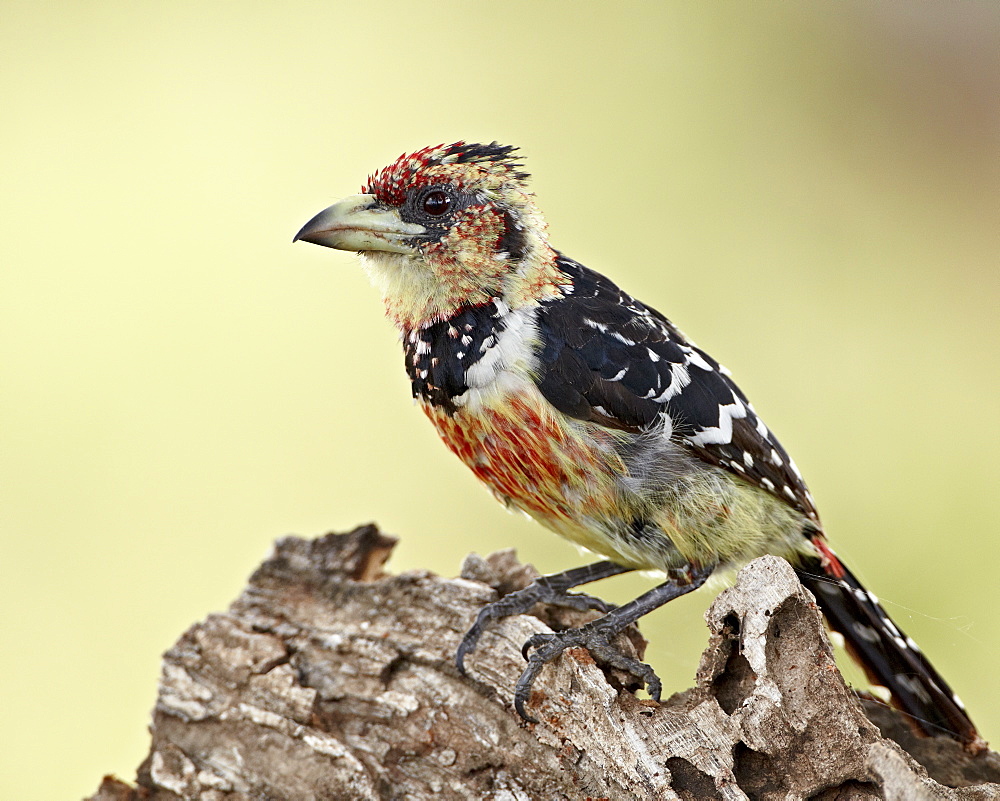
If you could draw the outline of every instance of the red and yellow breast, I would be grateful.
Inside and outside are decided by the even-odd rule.
[[[501,402],[477,408],[461,407],[451,415],[427,403],[421,405],[445,443],[501,501],[517,508],[575,540],[582,538],[571,533],[583,518],[604,517],[611,514],[615,504],[617,478],[625,471],[609,436],[593,436],[559,415],[532,389],[506,394]]]

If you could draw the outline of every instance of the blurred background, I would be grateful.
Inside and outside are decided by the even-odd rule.
[[[6,1],[0,21],[0,587],[1,798],[72,799],[90,794],[106,771],[131,779],[146,751],[160,655],[192,623],[228,605],[278,535],[343,531],[370,520],[402,538],[389,569],[427,568],[454,576],[464,554],[511,546],[545,572],[582,564],[576,550],[526,520],[505,513],[445,449],[411,401],[396,335],[352,256],[290,241],[299,226],[405,150],[459,139],[520,145],[556,246],[655,305],[728,366],[807,475],[836,548],[951,681],[990,740],[1000,744],[1000,598],[996,570],[1000,452],[1000,7],[992,3],[865,2],[776,4],[535,2],[59,3]],[[689,687],[706,634],[700,615],[713,595],[702,591],[650,616],[642,625],[668,691]],[[597,592],[621,601],[651,585],[642,577],[610,581]]]

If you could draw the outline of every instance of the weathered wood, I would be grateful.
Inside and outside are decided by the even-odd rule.
[[[718,597],[707,614],[711,635],[694,687],[659,704],[639,699],[621,687],[622,676],[606,675],[583,649],[573,649],[542,671],[529,706],[540,724],[525,724],[511,709],[513,686],[524,665],[519,649],[526,638],[553,625],[579,624],[591,615],[541,606],[535,616],[513,617],[490,628],[469,660],[470,678],[461,677],[453,665],[457,642],[483,604],[530,581],[535,573],[508,552],[466,559],[461,579],[445,579],[422,570],[389,577],[381,569],[396,540],[369,526],[311,541],[291,537],[281,540],[228,612],[194,625],[165,656],[149,755],[139,770],[137,788],[107,778],[91,801],[146,799],[545,799],[1000,799],[1000,784],[948,788],[935,781],[894,741],[883,738],[837,670],[814,603],[784,560],[761,557],[742,570],[736,584]],[[895,711],[875,709],[883,728],[897,733],[941,781],[956,785],[1000,780],[1000,756],[991,752],[972,758],[950,739],[914,740]],[[637,632],[631,632],[625,647],[645,647]]]

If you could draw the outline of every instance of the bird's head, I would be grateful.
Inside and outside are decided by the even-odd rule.
[[[381,291],[389,315],[403,329],[419,328],[449,317],[464,307],[485,304],[498,297],[513,309],[558,293],[561,273],[555,268],[555,252],[548,246],[544,221],[525,185],[526,178],[511,146],[458,143],[441,145],[406,154],[373,175],[359,194],[345,199],[319,213],[300,230],[294,239],[360,253],[370,278]]]

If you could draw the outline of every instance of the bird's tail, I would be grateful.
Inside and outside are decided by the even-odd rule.
[[[844,637],[848,650],[865,671],[870,681],[889,689],[894,705],[907,714],[919,730],[928,735],[946,734],[960,741],[973,753],[985,750],[986,744],[956,695],[911,639],[897,627],[872,593],[868,592],[858,579],[823,545],[824,558],[804,559],[796,569],[799,579],[813,594],[830,627]]]

